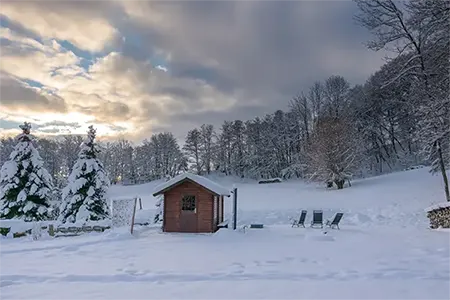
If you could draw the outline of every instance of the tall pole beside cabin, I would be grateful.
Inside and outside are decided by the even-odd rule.
[[[234,188],[233,191],[233,230],[236,230],[237,224],[237,188]]]
[[[135,198],[133,211],[131,223],[130,233],[133,234],[134,228],[135,216],[136,212],[137,202],[138,198]]]

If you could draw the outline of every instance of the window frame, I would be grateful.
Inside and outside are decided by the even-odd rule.
[[[196,197],[195,195],[183,195],[181,201],[181,211],[184,212],[192,212],[196,213],[197,210]],[[189,201],[189,203],[185,203],[188,201]],[[193,210],[192,208],[193,205]]]

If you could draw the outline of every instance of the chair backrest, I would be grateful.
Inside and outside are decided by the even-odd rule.
[[[302,224],[304,223],[306,218],[307,212],[306,210],[302,210],[299,220],[299,223]]]
[[[336,213],[336,214],[332,222],[332,224],[339,224],[340,220],[342,219],[343,213]]]
[[[313,223],[322,223],[323,221],[323,211],[321,210],[314,210],[313,213]]]

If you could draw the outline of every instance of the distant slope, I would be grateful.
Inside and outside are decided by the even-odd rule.
[[[238,211],[240,223],[257,222],[262,222],[266,224],[284,224],[289,223],[289,217],[296,217],[301,209],[308,209],[308,219],[313,209],[323,209],[326,218],[332,217],[335,212],[341,211],[345,213],[343,223],[348,225],[369,226],[375,225],[386,226],[394,224],[400,226],[412,225],[426,227],[428,222],[423,210],[432,204],[445,201],[441,177],[429,175],[428,169],[424,168],[357,180],[352,183],[352,187],[341,190],[326,190],[323,185],[308,184],[300,180],[292,180],[281,183],[259,185],[254,180],[243,180],[233,177],[222,177],[215,175],[210,178],[231,189],[235,185],[238,189]],[[112,198],[118,198],[138,196],[142,198],[144,209],[154,210],[156,199],[150,195],[156,186],[163,181],[155,181],[146,184],[131,186],[112,186],[109,193]],[[226,202],[225,212],[229,217],[232,207],[232,202],[230,197]]]
[[[127,198],[140,197],[142,200],[144,209],[153,209],[157,199],[152,196],[153,191],[156,186],[164,182],[163,180],[153,181],[148,183],[137,185],[130,185],[126,186],[120,185],[112,185],[108,192],[109,197],[113,199],[123,198]]]

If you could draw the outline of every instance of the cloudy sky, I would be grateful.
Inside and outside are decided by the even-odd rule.
[[[107,137],[123,136],[138,142],[156,132],[171,131],[181,139],[188,130],[204,123],[220,124],[223,120],[246,119],[285,108],[293,95],[308,88],[314,81],[324,79],[331,75],[343,75],[353,84],[364,82],[383,62],[383,55],[366,49],[364,44],[370,37],[369,33],[355,23],[352,17],[358,9],[352,1],[219,1],[168,1],[162,2],[129,1],[20,1],[2,1],[0,8],[0,135],[15,133],[20,123],[30,121],[36,134],[84,133],[89,123],[98,127],[98,134]]]

